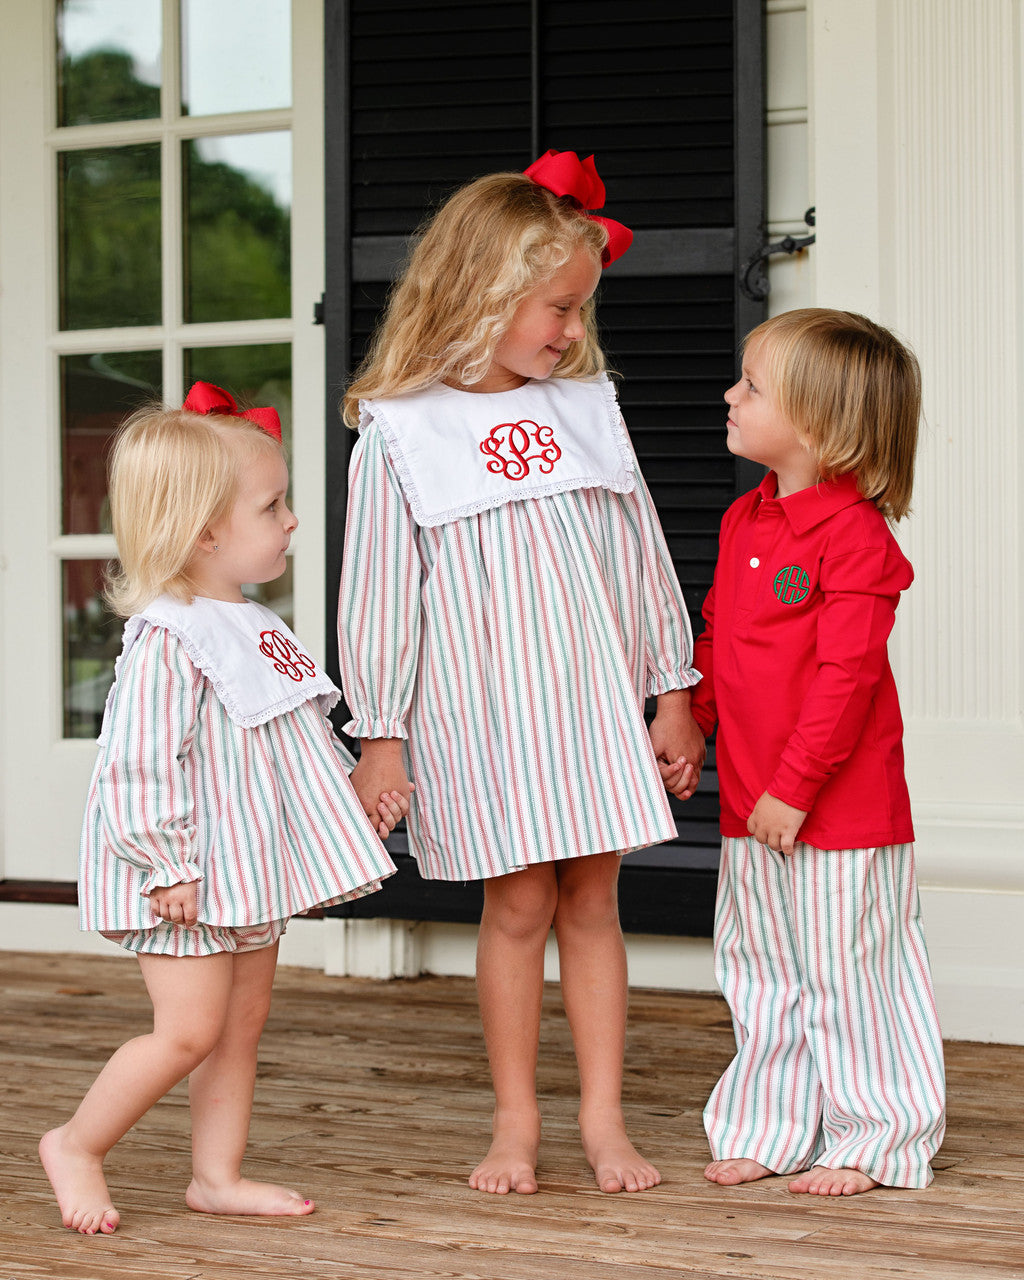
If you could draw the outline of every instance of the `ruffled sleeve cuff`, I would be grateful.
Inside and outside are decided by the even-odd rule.
[[[696,668],[686,667],[673,672],[648,672],[646,684],[646,696],[651,697],[679,689],[691,688],[698,684],[702,677],[700,672]]]
[[[401,720],[367,716],[350,719],[343,727],[343,731],[351,737],[359,739],[378,739],[383,738],[407,740],[408,734]]]
[[[194,867],[185,867],[177,868],[167,865],[163,865],[155,868],[146,878],[140,891],[141,896],[148,897],[154,890],[172,887],[178,884],[201,882],[204,878],[200,871]]]

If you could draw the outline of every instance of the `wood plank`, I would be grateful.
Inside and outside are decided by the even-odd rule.
[[[63,1229],[34,1151],[39,1133],[68,1114],[114,1047],[149,1024],[149,1005],[134,961],[115,952],[108,958],[0,953],[0,1280],[282,1280],[474,1280],[817,1280],[1024,1280],[1024,1048],[949,1043],[950,1127],[933,1186],[924,1192],[889,1190],[837,1201],[791,1196],[782,1177],[739,1188],[714,1187],[700,1175],[708,1156],[699,1112],[732,1051],[728,1012],[718,998],[665,992],[632,993],[626,1087],[628,1118],[638,1143],[662,1169],[663,1186],[643,1195],[604,1196],[594,1188],[576,1133],[577,1082],[571,1044],[556,987],[545,990],[539,1087],[545,1123],[537,1196],[482,1197],[468,1190],[464,1179],[485,1147],[491,1099],[472,982],[437,978],[390,982],[333,978],[308,970],[282,969],[264,1041],[247,1173],[295,1186],[318,1199],[318,1213],[300,1221],[210,1217],[188,1213],[181,1198],[189,1179],[189,1119],[185,1086],[179,1086],[132,1131],[109,1158],[108,1179],[124,1218],[116,1237],[84,1239]]]

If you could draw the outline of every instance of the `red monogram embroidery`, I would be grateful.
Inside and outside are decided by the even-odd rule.
[[[480,442],[479,449],[492,460],[487,462],[487,470],[495,474],[501,473],[511,481],[520,481],[527,477],[531,470],[530,464],[536,462],[541,473],[548,474],[553,470],[554,464],[561,456],[561,449],[554,441],[553,427],[539,425],[530,419],[513,423],[502,423],[493,428],[486,439]],[[529,453],[530,445],[536,445],[539,452]]]
[[[261,632],[259,650],[273,662],[274,669],[299,683],[307,676],[315,676],[316,668],[312,659],[302,652],[294,642],[288,639],[275,629]]]

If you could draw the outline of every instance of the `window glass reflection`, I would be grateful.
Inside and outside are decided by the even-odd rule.
[[[182,113],[193,116],[285,108],[291,105],[291,0],[245,0],[244,20],[240,20],[238,0],[181,0],[182,56]]]
[[[57,0],[56,17],[57,53],[58,123],[62,126],[152,118],[160,116],[161,50],[161,0]]]
[[[196,381],[210,382],[230,392],[242,408],[257,406],[271,406],[277,410],[281,419],[283,440],[286,452],[290,454],[292,427],[292,376],[290,343],[194,348],[184,351],[185,391]]]
[[[107,454],[114,433],[125,417],[141,405],[161,398],[162,359],[159,351],[144,351],[65,356],[60,361],[61,387],[62,525],[63,534],[110,533],[106,475]]]
[[[65,152],[58,157],[60,232],[60,328],[83,329],[160,323],[161,313],[160,156],[159,143]]]
[[[185,320],[191,322],[218,321],[286,317],[290,315],[290,219],[292,195],[291,134],[282,131],[200,139],[183,143],[184,204]]]
[[[109,611],[101,596],[106,561],[96,560],[64,561],[63,568],[63,737],[68,738],[95,738],[100,732],[106,696],[113,679],[114,665],[121,648],[122,621]]]

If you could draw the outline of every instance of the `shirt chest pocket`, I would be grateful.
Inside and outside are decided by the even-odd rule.
[[[791,627],[812,612],[820,602],[819,567],[817,561],[799,557],[792,549],[751,546],[745,553],[739,564],[735,608],[735,624],[738,632],[742,633],[768,626]]]

